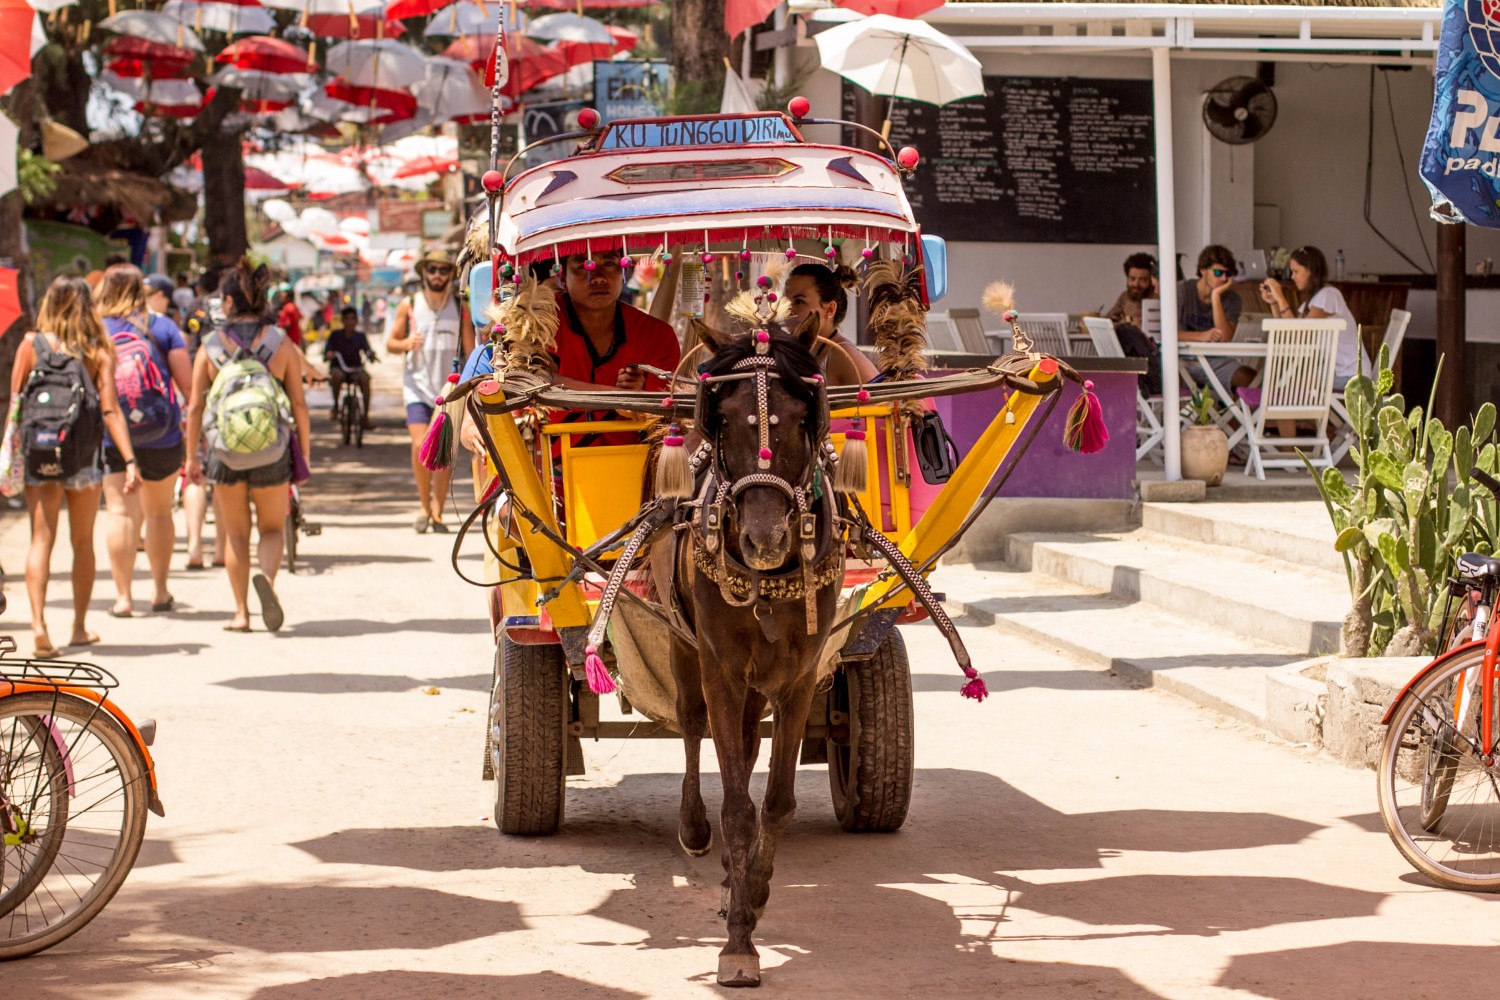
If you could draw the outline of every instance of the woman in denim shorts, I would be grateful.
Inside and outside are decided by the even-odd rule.
[[[32,529],[26,567],[26,583],[31,606],[35,657],[56,657],[60,650],[52,644],[44,618],[45,601],[60,510],[66,500],[73,555],[71,576],[74,612],[69,646],[88,645],[99,642],[99,637],[86,629],[85,618],[96,574],[93,534],[104,472],[98,457],[64,481],[26,478],[25,493]],[[22,394],[36,362],[35,337],[44,337],[52,350],[81,359],[98,393],[105,427],[119,443],[126,466],[123,490],[129,494],[139,489],[141,480],[116,393],[114,380],[115,352],[95,310],[88,284],[80,278],[58,277],[49,288],[37,314],[37,331],[26,335],[14,361],[11,379],[11,396]]]

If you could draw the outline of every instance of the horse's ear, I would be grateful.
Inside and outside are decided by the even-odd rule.
[[[811,310],[791,335],[811,353],[818,339],[818,332],[821,325],[821,317],[816,310]]]
[[[714,353],[730,345],[736,339],[733,335],[710,326],[694,316],[690,322],[690,327],[696,335],[699,342],[705,345],[710,353]]]

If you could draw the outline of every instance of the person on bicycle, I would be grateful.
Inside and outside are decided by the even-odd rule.
[[[359,312],[353,305],[347,305],[341,310],[339,327],[329,334],[324,347],[323,358],[328,368],[333,402],[329,417],[337,423],[342,389],[346,381],[353,381],[359,386],[364,402],[364,430],[373,429],[373,423],[370,418],[371,392],[370,376],[362,367],[366,358],[373,362],[379,361],[369,343],[365,333],[359,329]]]

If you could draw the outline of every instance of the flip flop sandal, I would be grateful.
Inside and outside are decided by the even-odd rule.
[[[134,617],[134,611],[120,611],[112,607],[109,609],[108,613],[111,617],[118,618],[130,618]]]
[[[61,652],[56,646],[36,646],[33,653],[33,659],[55,659],[61,656]]]
[[[284,623],[284,612],[275,593],[271,583],[265,575],[258,573],[252,578],[252,584],[261,603],[262,615],[267,630],[273,633],[278,632]]]
[[[231,624],[227,624],[222,627],[224,631],[228,632],[243,633],[248,633],[252,631],[251,626],[247,624],[248,625],[239,626]]]
[[[426,514],[418,516],[413,522],[413,526],[416,533],[423,534],[427,533],[432,526],[432,519]]]
[[[185,569],[189,571],[199,571],[207,569],[207,565],[204,561],[200,560],[195,562],[190,561],[185,564]]]
[[[431,531],[438,533],[449,533],[449,528],[444,521],[436,519],[431,520]]]
[[[175,598],[170,596],[164,602],[153,602],[151,606],[152,612],[159,613],[172,612],[175,607]]]
[[[73,641],[68,644],[70,646],[88,646],[98,644],[101,640],[98,635],[90,633],[86,633],[86,637],[82,640],[78,641]]]

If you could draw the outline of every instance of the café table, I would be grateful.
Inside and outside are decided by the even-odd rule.
[[[1259,362],[1264,362],[1268,353],[1268,345],[1263,342],[1226,341],[1222,342],[1196,341],[1180,341],[1178,347],[1180,371],[1184,386],[1189,387],[1197,384],[1191,373],[1195,368],[1206,374],[1206,383],[1220,402],[1222,412],[1219,422],[1229,440],[1229,447],[1233,448],[1247,433],[1232,388],[1224,386],[1210,363],[1219,358],[1239,358],[1244,366],[1257,368],[1257,375],[1254,384],[1259,382]]]

